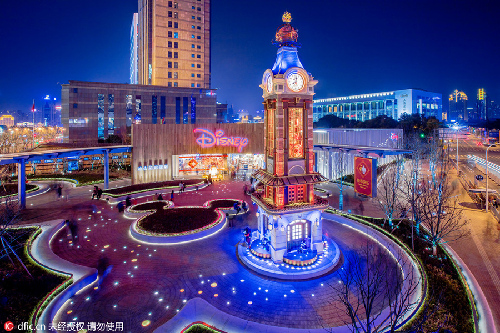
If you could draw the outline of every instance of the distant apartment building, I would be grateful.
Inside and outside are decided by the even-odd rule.
[[[168,87],[180,87],[209,89],[211,82],[211,48],[210,41],[211,33],[210,0],[179,0],[175,1],[159,0],[139,0],[138,7],[138,83],[144,85],[156,85]]]
[[[468,115],[467,104],[468,98],[466,94],[462,91],[455,90],[452,94],[449,95],[449,109],[447,119],[448,122],[468,122]]]
[[[440,119],[442,115],[442,95],[440,94],[418,89],[407,89],[394,91],[354,95],[324,99],[317,99],[313,101],[313,118],[315,122],[326,115],[331,114],[343,118],[354,120],[363,121],[375,118],[379,116],[384,115],[397,120],[404,114],[420,114],[427,117],[433,116]]]
[[[96,144],[103,141],[122,142],[130,142],[131,128],[132,124],[181,124],[216,123],[216,94],[214,90],[195,88],[166,87],[162,86],[122,84],[76,81],[69,81],[69,84],[62,84],[62,121],[64,129],[64,141],[77,144]]]
[[[138,26],[138,13],[134,13],[133,15],[130,34],[130,84],[138,84]]]

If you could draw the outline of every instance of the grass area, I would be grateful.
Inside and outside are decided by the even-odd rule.
[[[16,195],[18,194],[18,184],[16,183],[8,183],[10,184],[5,184],[2,186],[0,186],[0,197]],[[26,187],[26,192],[28,193],[37,190],[39,187],[36,185],[31,184],[27,184]]]
[[[12,235],[17,238],[16,245],[19,245],[16,252],[32,276],[27,273],[17,259],[11,254],[14,264],[6,257],[0,258],[0,320],[2,323],[8,320],[16,324],[23,322],[30,322],[32,316],[37,308],[41,307],[47,297],[51,292],[69,281],[69,277],[49,270],[41,266],[31,259],[27,249],[27,245],[37,234],[39,229],[35,228],[20,228],[13,231]]]
[[[445,250],[439,245],[437,257],[432,256],[432,248],[425,231],[421,231],[421,236],[414,235],[414,253],[424,268],[427,276],[428,285],[427,314],[430,315],[423,325],[423,332],[433,332],[447,330],[458,333],[475,333],[473,318],[472,305],[468,298],[466,282],[462,278],[461,274]],[[412,248],[412,241],[411,237],[412,225],[409,220],[394,220],[393,224],[398,227],[391,231],[387,223],[384,223],[384,219],[361,216],[354,216],[346,214],[342,216],[364,223],[369,223],[386,231],[386,235],[392,236],[402,242],[410,249]],[[424,312],[412,322],[423,321]],[[333,211],[326,211],[332,213]]]
[[[217,221],[219,215],[216,210],[219,208],[232,208],[234,203],[240,201],[225,199],[223,200],[214,200],[209,207],[190,207],[168,208],[168,204],[164,202],[151,202],[138,205],[134,207],[134,211],[154,211],[154,213],[145,217],[138,222],[138,228],[142,230],[156,234],[176,234],[183,233],[207,227],[211,224]]]
[[[158,190],[170,190],[174,189],[177,190],[181,181],[176,180],[174,181],[169,181],[150,183],[137,184],[116,188],[105,190],[102,193],[114,197],[118,197],[147,191]],[[187,186],[201,186],[205,181],[201,179],[190,179],[188,180],[182,180],[183,184]]]

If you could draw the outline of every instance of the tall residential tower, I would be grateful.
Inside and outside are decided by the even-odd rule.
[[[211,36],[210,13],[210,0],[179,0],[175,1],[159,0],[139,0],[138,12],[138,52],[139,56],[138,73],[139,84],[173,87],[210,88],[211,72],[211,63],[210,40]]]

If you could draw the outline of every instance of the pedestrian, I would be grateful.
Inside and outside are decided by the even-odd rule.
[[[68,227],[69,227],[73,242],[74,243],[76,243],[78,235],[78,225],[76,221],[77,220],[72,219],[68,221]]]
[[[98,287],[99,289],[101,285],[104,278],[108,275],[112,268],[112,265],[109,265],[109,260],[106,256],[101,256],[98,261],[97,265],[98,277]]]
[[[163,200],[162,194],[160,193],[157,198],[157,200]]]
[[[126,198],[125,205],[126,203],[126,207],[132,206],[131,205],[131,198],[132,197],[128,196]]]
[[[94,186],[92,197],[92,201],[93,200],[95,196],[96,198],[98,194],[98,190],[97,186]]]
[[[123,202],[119,202],[117,206],[119,212],[123,212],[124,210],[124,204]]]
[[[242,203],[242,208],[246,213],[248,211],[248,207],[246,202],[244,200]]]
[[[62,187],[60,184],[57,189],[57,192],[58,198],[61,198],[62,194]]]
[[[98,188],[97,193],[97,199],[100,199],[102,195],[103,192],[101,188]]]
[[[173,201],[174,199],[174,190],[172,190],[170,196],[170,200]]]

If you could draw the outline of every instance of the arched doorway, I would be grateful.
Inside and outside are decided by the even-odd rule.
[[[298,250],[301,246],[302,241],[305,240],[308,244],[307,239],[310,239],[311,235],[311,222],[306,220],[296,220],[289,224],[287,228],[287,248],[288,252],[295,250]]]

